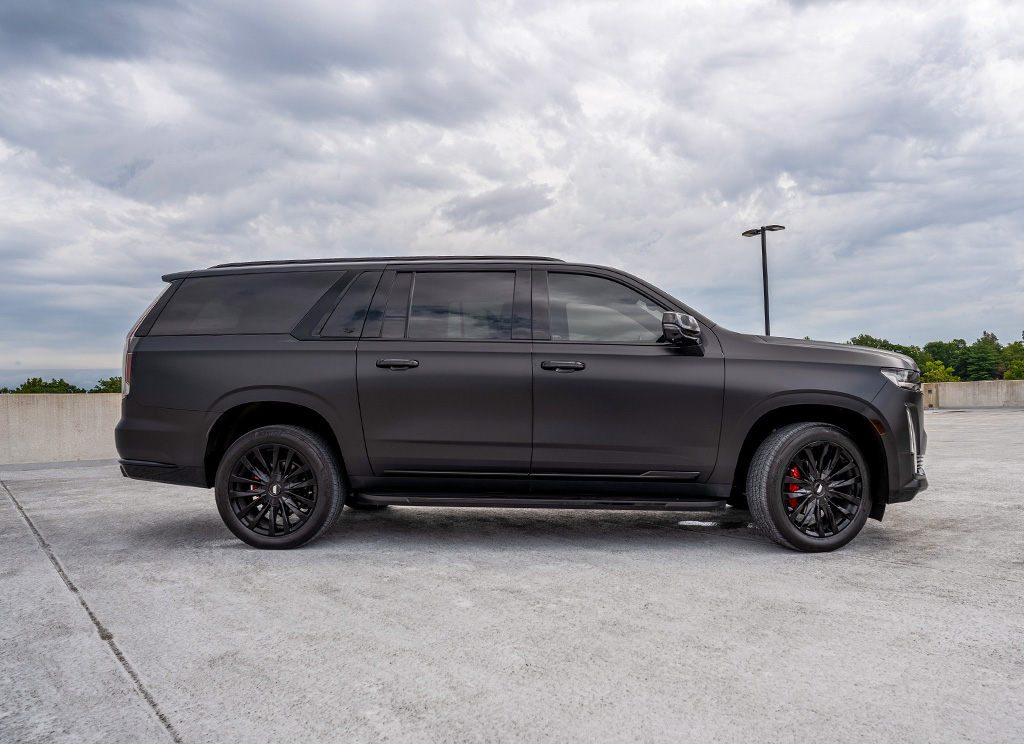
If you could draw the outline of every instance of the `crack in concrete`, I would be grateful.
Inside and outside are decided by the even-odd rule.
[[[34,536],[68,590],[75,596],[98,632],[100,639],[106,643],[117,660],[134,684],[140,695],[148,705],[173,742],[183,744],[183,741],[168,718],[160,709],[154,697],[147,689],[139,676],[116,643],[112,634],[102,623],[88,604],[84,597],[63,568],[52,549],[5,482],[0,478],[0,484],[16,509]]]

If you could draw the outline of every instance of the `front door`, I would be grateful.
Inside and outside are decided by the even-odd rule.
[[[527,474],[531,449],[532,403],[529,314],[529,271],[425,270],[387,272],[373,304],[384,311],[369,319],[357,352],[358,389],[365,441],[371,467],[376,476]]]
[[[626,480],[698,480],[709,475],[716,461],[721,419],[724,382],[724,359],[714,336],[704,329],[706,356],[690,356],[684,350],[661,341],[661,316],[667,308],[638,289],[607,276],[568,270],[534,272],[534,378],[533,477],[618,478]]]

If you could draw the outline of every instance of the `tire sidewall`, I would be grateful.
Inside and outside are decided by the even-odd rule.
[[[871,493],[870,472],[858,446],[845,432],[833,426],[821,425],[804,429],[795,434],[779,451],[768,468],[766,485],[767,506],[770,518],[785,540],[798,550],[808,552],[821,552],[834,550],[847,544],[860,532],[867,520],[871,509]],[[791,522],[783,504],[782,493],[783,481],[793,457],[804,448],[817,442],[827,442],[840,445],[852,456],[860,470],[862,481],[862,497],[855,518],[839,534],[821,538],[808,536],[802,532]]]
[[[343,484],[336,460],[321,438],[306,430],[290,426],[269,426],[257,429],[242,435],[227,449],[218,467],[215,482],[215,495],[218,510],[225,524],[234,535],[247,544],[264,549],[286,549],[299,546],[318,536],[326,521],[332,518],[332,502],[343,499]],[[235,514],[230,504],[229,491],[229,477],[239,458],[256,447],[268,444],[283,444],[299,452],[310,466],[317,482],[317,499],[311,515],[301,527],[286,535],[273,537],[258,534],[247,528]]]

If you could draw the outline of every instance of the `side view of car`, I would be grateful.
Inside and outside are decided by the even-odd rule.
[[[928,486],[922,465],[926,442],[919,371],[910,358],[877,349],[736,333],[721,327],[654,286],[620,270],[535,257],[492,256],[331,259],[230,264],[164,276],[167,286],[130,332],[125,347],[122,416],[115,433],[122,471],[128,477],[215,489],[217,507],[227,527],[244,542],[260,548],[297,548],[328,531],[344,507],[372,510],[394,505],[703,510],[745,505],[768,536],[785,547],[812,552],[836,549],[853,539],[869,518],[881,520],[888,504],[907,501]]]

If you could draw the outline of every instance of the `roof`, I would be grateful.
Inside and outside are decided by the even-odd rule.
[[[362,262],[388,262],[395,261],[406,262],[447,260],[460,261],[474,261],[497,260],[506,261],[517,260],[561,262],[562,259],[539,256],[508,255],[464,256],[456,255],[447,256],[400,256],[378,257],[353,257],[285,260],[226,263],[209,267],[213,269],[258,266]]]

